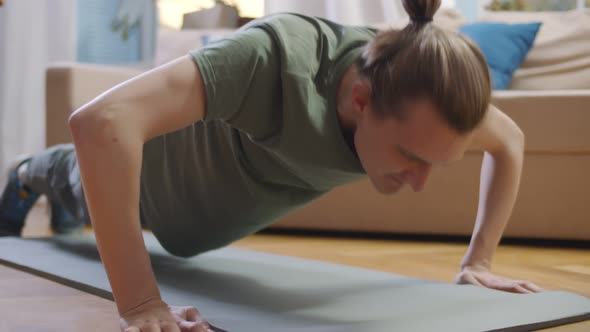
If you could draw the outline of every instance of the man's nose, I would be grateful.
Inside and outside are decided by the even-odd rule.
[[[413,192],[419,192],[423,191],[425,185],[431,171],[432,166],[428,164],[424,164],[417,167],[413,170],[409,179],[409,183],[412,188]]]

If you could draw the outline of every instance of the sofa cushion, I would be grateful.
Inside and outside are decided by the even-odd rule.
[[[517,90],[529,90],[590,89],[590,12],[575,11],[567,12],[494,12],[486,13],[478,19],[482,22],[522,23],[535,22],[543,22],[532,48],[518,70],[514,74],[510,89]]]
[[[459,31],[473,40],[479,47],[487,60],[490,70],[494,90],[503,90],[507,89],[512,79],[513,73],[517,70],[532,46],[537,33],[539,29],[540,23],[514,24],[483,22],[478,22],[462,26]]]
[[[526,149],[528,153],[557,154],[590,154],[590,132],[587,127],[590,120],[590,90],[559,90],[525,91],[505,90],[507,91],[494,91],[492,103],[509,116],[516,122],[525,134],[526,138]]]
[[[436,12],[433,18],[433,24],[442,29],[449,31],[456,32],[459,28],[461,26],[467,22],[466,17],[462,16],[460,12],[453,8],[442,8]],[[409,19],[406,14],[402,19],[391,22],[384,22],[370,25],[374,28],[379,30],[394,29],[398,30],[402,29],[408,25]]]

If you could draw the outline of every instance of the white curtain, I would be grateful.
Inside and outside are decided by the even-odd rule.
[[[342,24],[355,25],[367,25],[397,22],[406,16],[401,1],[397,0],[265,0],[265,14],[270,14],[280,12],[294,12],[312,16],[316,16],[323,17]]]
[[[57,61],[76,61],[76,33],[77,29],[76,14],[76,0],[5,0],[0,10],[0,172],[0,183],[4,182],[5,168],[8,162],[18,154],[27,153],[34,153],[44,148],[45,142],[45,71],[48,64]]]

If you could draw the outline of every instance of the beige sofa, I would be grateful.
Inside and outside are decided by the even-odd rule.
[[[590,38],[590,15],[580,12],[569,13],[501,14],[486,14],[481,20],[511,22],[543,21],[543,25],[532,50],[514,77],[510,91],[494,91],[493,102],[519,124],[527,136],[526,156],[520,194],[510,223],[504,235],[509,237],[590,240]],[[480,165],[482,156],[482,151],[470,151],[463,160],[447,168],[434,171],[424,193],[416,194],[406,190],[398,195],[387,197],[376,194],[367,180],[338,188],[316,201],[283,218],[274,227],[305,229],[420,234],[467,235],[471,233],[476,213]],[[132,69],[68,63],[55,65],[47,69],[47,146],[70,141],[66,120],[70,113],[103,91],[139,73]],[[156,64],[163,63],[185,53],[189,49],[199,46],[203,36],[218,36],[231,32],[227,30],[216,31],[188,30],[177,32],[161,32],[159,38]],[[435,23],[454,31],[464,20],[453,11],[438,14]]]

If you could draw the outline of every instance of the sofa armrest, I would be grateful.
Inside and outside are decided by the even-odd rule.
[[[537,153],[565,153],[590,152],[590,141],[587,129],[590,122],[590,90],[547,90],[541,91],[513,90],[494,91],[492,98],[492,103],[512,118],[521,128],[526,136],[526,148],[528,152]]]
[[[51,146],[56,144],[72,142],[67,124],[67,119],[72,112],[108,89],[141,73],[141,70],[129,68],[77,63],[56,63],[49,66],[46,71],[46,145]]]

